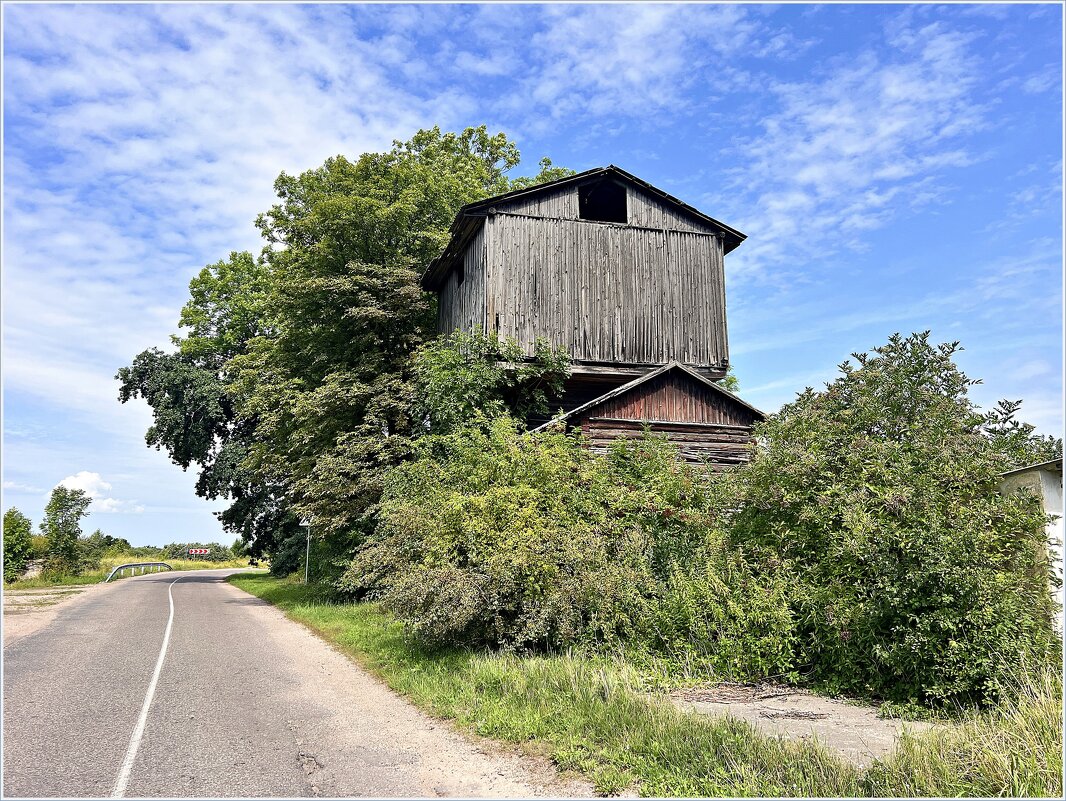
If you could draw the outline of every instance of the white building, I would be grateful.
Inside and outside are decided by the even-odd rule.
[[[1045,513],[1054,518],[1047,528],[1048,549],[1052,559],[1053,569],[1061,582],[1063,578],[1063,462],[1062,458],[1048,462],[1021,467],[1003,474],[1000,487],[1005,492],[1014,492],[1028,488],[1040,501]],[[1057,593],[1058,607],[1057,622],[1059,632],[1063,632],[1063,587],[1061,583]]]

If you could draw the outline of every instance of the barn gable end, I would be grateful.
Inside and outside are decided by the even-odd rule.
[[[539,338],[569,352],[575,373],[612,388],[630,379],[633,368],[644,374],[673,359],[717,378],[725,375],[729,365],[726,319],[724,255],[741,243],[744,235],[617,167],[609,166],[469,204],[460,210],[453,225],[451,239],[441,256],[428,266],[421,284],[439,295],[438,328],[442,333],[477,330],[515,340],[526,356],[533,356]]]
[[[612,164],[462,206],[453,222],[450,241],[421,277],[422,287],[438,294],[438,331],[480,332],[514,341],[526,359],[533,357],[541,340],[567,352],[572,370],[559,401],[562,424],[586,431],[595,450],[604,450],[609,439],[638,436],[646,426],[678,443],[685,458],[722,466],[746,461],[752,423],[763,418],[760,412],[714,384],[729,371],[724,257],[743,242],[745,235]],[[546,422],[542,417],[525,421],[531,426]]]
[[[716,470],[748,461],[752,424],[766,418],[763,413],[701,375],[675,361],[653,371],[540,426],[538,430],[558,425],[579,429],[587,436],[592,451],[603,453],[613,440],[639,438],[645,430],[664,435],[677,445],[686,461],[706,463]]]

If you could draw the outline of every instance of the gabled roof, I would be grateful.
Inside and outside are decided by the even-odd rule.
[[[679,199],[614,165],[595,168],[553,181],[487,198],[461,207],[451,227],[451,238],[442,255],[432,262],[422,276],[421,283],[424,288],[431,290],[437,289],[456,258],[461,255],[466,245],[483,223],[484,217],[493,212],[496,205],[540,194],[555,191],[562,187],[610,177],[636,186],[694,220],[703,224],[721,234],[724,241],[724,252],[729,253],[746,239],[746,235],[703,213]]]
[[[667,373],[676,370],[681,372],[750,411],[760,420],[767,418],[763,412],[721,386],[714,381],[676,361],[672,361],[640,377],[582,405],[543,424],[532,430],[539,431],[582,415],[594,408],[610,400],[626,394],[641,385]]]
[[[1002,477],[1007,477],[1029,471],[1042,470],[1054,472],[1062,472],[1063,468],[1063,459],[1059,458],[1044,462],[1028,465],[1010,470],[1001,474]]]

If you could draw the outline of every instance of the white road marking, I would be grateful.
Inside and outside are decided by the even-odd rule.
[[[173,585],[183,578],[179,577],[169,584],[168,595],[170,608],[168,620],[160,652],[144,701],[137,723],[132,733],[124,760],[117,779],[111,794],[111,798],[123,798],[130,779],[132,769],[144,732],[150,707],[155,693],[157,684],[165,659],[168,647],[174,616],[174,604],[172,592]]]

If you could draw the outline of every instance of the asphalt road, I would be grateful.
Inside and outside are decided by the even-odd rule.
[[[225,583],[222,571],[153,574],[108,585],[65,611],[43,629],[4,648],[3,715],[3,789],[5,797],[265,797],[362,796],[383,797],[584,795],[583,788],[561,783],[550,767],[478,746],[414,709],[313,635],[262,602]]]

